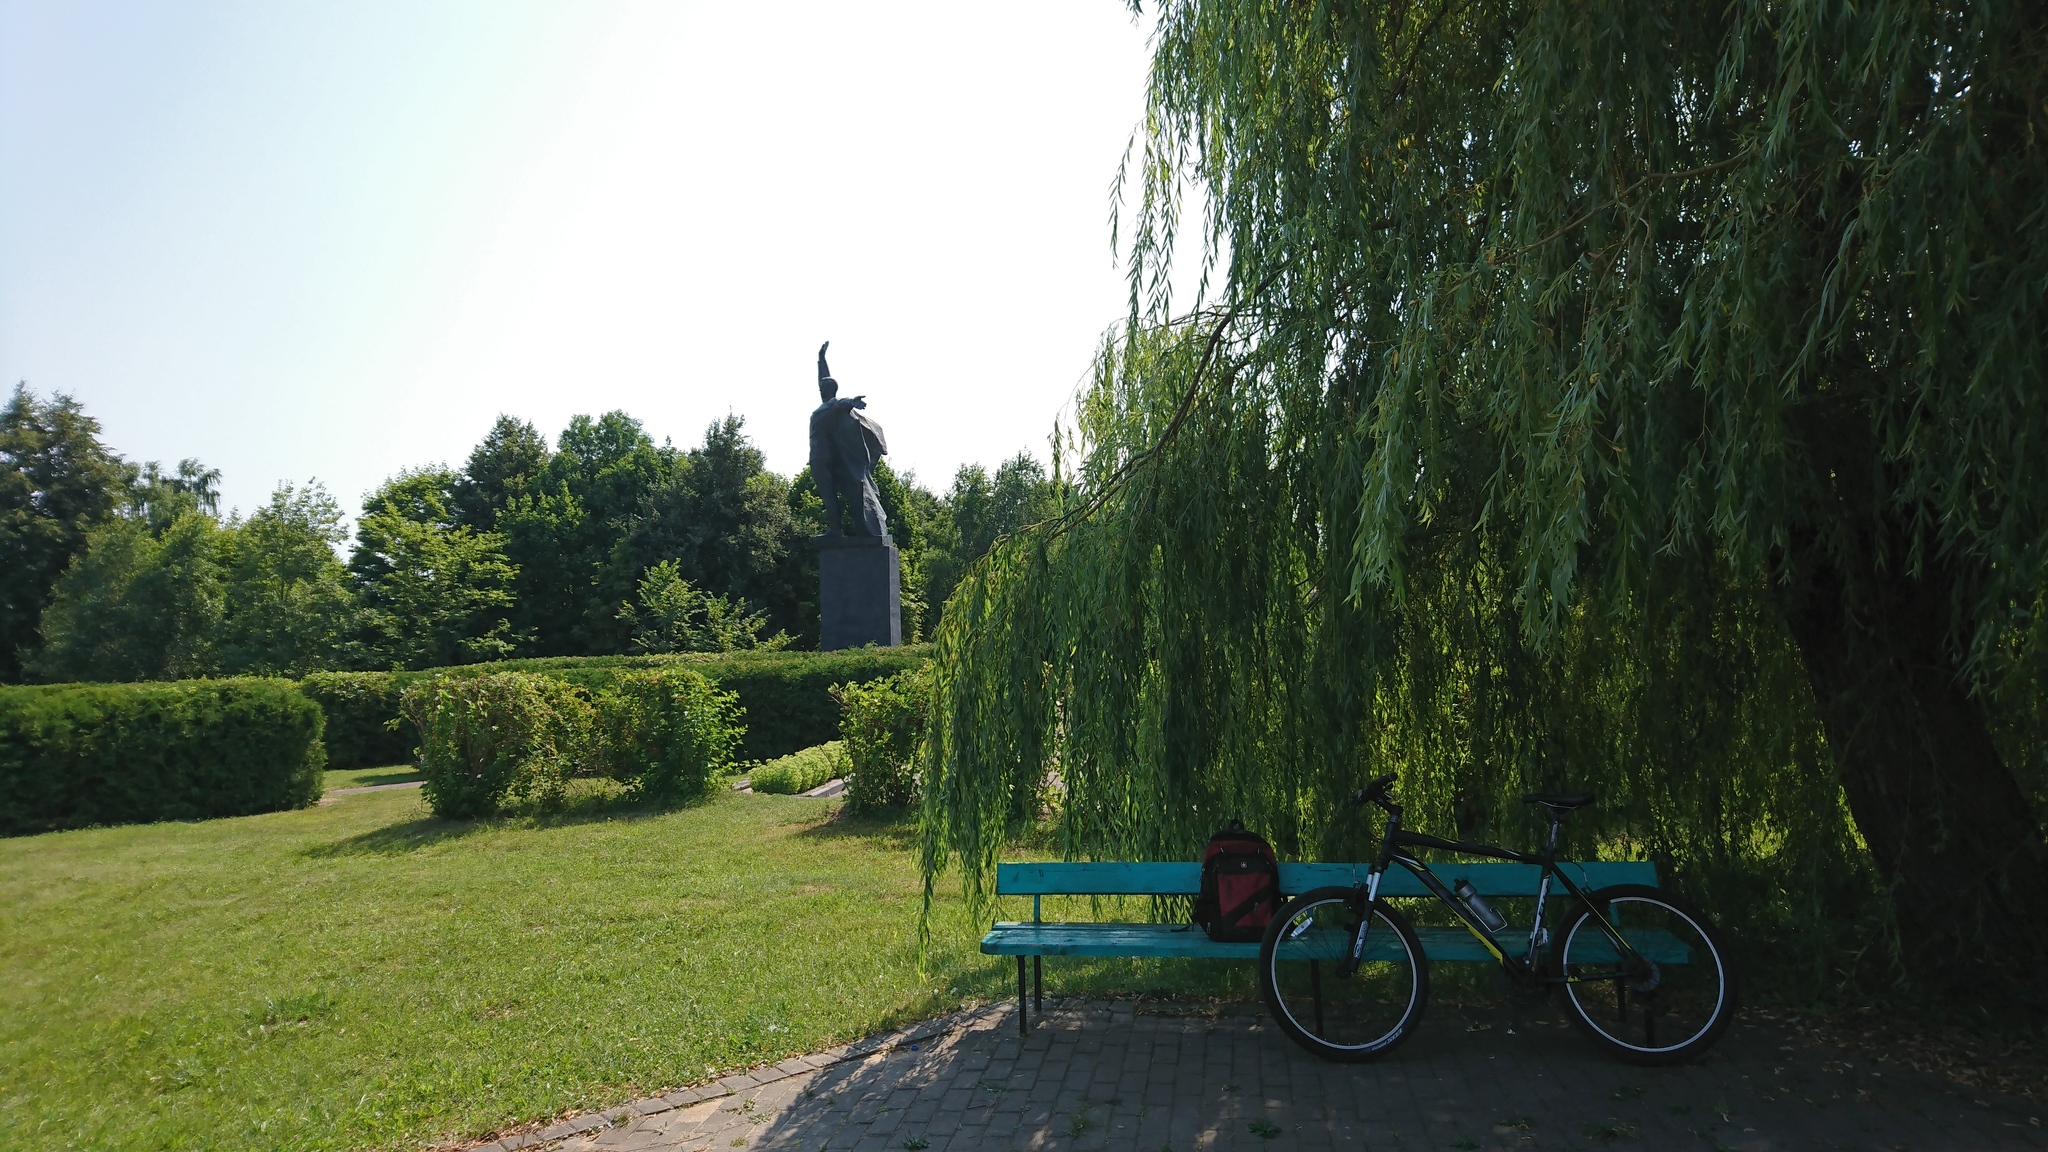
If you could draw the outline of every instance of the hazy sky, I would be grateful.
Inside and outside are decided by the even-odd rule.
[[[959,463],[1038,453],[1128,293],[1109,233],[1110,187],[1141,111],[1147,35],[1118,0],[1038,0],[1030,5],[428,2],[118,4],[0,0],[0,379],[81,399],[115,449],[133,460],[197,458],[223,470],[226,502],[249,510],[280,481],[323,480],[347,508],[400,466],[461,461],[501,411],[533,421],[551,440],[572,414],[621,408],[684,448],[730,410],[786,475],[802,467],[817,343],[831,339],[833,372],[888,430],[893,462],[941,491]]]

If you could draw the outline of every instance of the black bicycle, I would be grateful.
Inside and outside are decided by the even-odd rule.
[[[1573,1022],[1585,1033],[1633,1063],[1664,1064],[1690,1060],[1715,1042],[1732,1020],[1736,989],[1725,946],[1706,916],[1655,887],[1621,884],[1586,892],[1556,865],[1556,844],[1565,817],[1592,802],[1589,795],[1530,795],[1523,802],[1544,808],[1550,818],[1549,844],[1541,856],[1405,831],[1388,775],[1353,794],[1353,808],[1374,804],[1387,812],[1380,852],[1361,885],[1315,889],[1291,899],[1270,922],[1260,947],[1259,974],[1265,1001],[1279,1025],[1296,1042],[1325,1059],[1362,1063],[1386,1055],[1410,1035],[1422,1017],[1429,992],[1428,960],[1406,916],[1378,896],[1383,871],[1398,863],[1447,906],[1502,967],[1513,995],[1535,998],[1561,988]],[[1542,867],[1525,953],[1513,956],[1485,921],[1501,919],[1490,907],[1454,892],[1405,849],[1428,848]],[[1573,902],[1554,934],[1545,929],[1545,909],[1554,878]]]

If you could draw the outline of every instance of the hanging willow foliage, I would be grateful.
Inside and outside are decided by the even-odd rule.
[[[1833,980],[1874,878],[1889,892],[1901,955],[1921,972],[2029,963],[2045,941],[2048,877],[2033,802],[2043,679],[2036,617],[2048,579],[2048,427],[2042,334],[2048,327],[2048,8],[2012,3],[1304,2],[1181,0],[1160,12],[1133,230],[1133,322],[1103,352],[1074,422],[1073,508],[998,548],[959,588],[938,637],[937,713],[922,756],[927,877],[956,861],[977,896],[1007,834],[1050,806],[1070,856],[1184,858],[1224,819],[1239,815],[1299,859],[1355,853],[1358,829],[1332,819],[1338,798],[1372,772],[1395,770],[1422,824],[1513,841],[1534,836],[1513,795],[1530,787],[1592,786],[1603,796],[1576,849],[1647,854],[1761,945],[1781,936],[1815,980]],[[1185,180],[1202,195],[1223,305],[1171,321],[1166,283]]]

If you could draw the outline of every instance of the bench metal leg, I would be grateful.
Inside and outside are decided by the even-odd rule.
[[[1320,1038],[1325,1032],[1319,961],[1313,959],[1308,962],[1317,1034]]]
[[[1025,965],[1025,958],[1020,954],[1017,958],[1017,981],[1019,1000],[1019,1018],[1020,1034],[1028,1037],[1028,1010]]]
[[[1043,1012],[1042,979],[1042,957],[1033,955],[1033,991],[1034,1009],[1042,1018]]]

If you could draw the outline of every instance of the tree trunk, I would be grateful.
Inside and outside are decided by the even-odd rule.
[[[1953,579],[1930,559],[1917,577],[1909,573],[1905,526],[1865,520],[1862,526],[1833,534],[1825,547],[1809,533],[1795,535],[1792,562],[1780,573],[1779,598],[1789,630],[1801,653],[1855,823],[1889,884],[1907,972],[1934,990],[1958,991],[1983,981],[2037,983],[2038,963],[2048,947],[2048,860],[2032,805],[1994,747],[1980,702],[1965,689],[1950,641]]]

